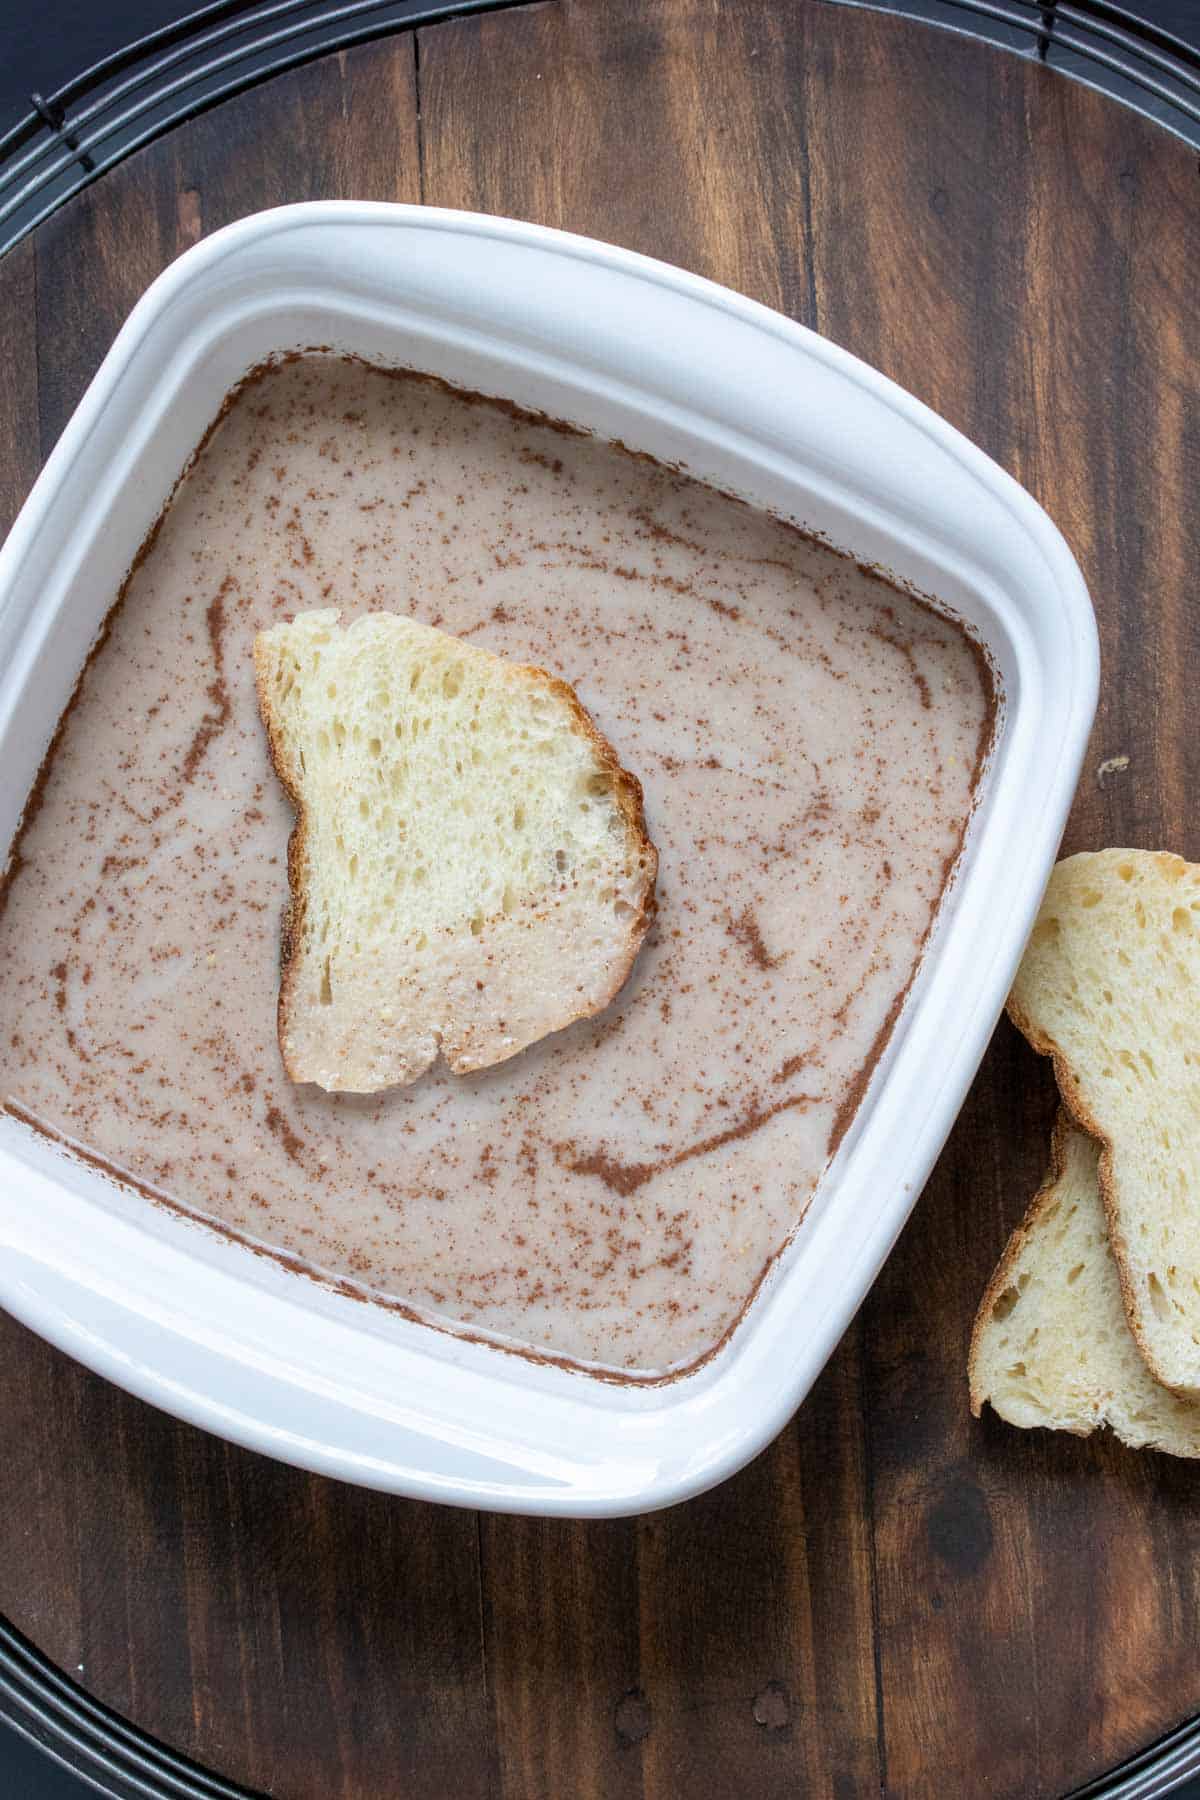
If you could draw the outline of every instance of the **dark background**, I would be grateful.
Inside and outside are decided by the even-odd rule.
[[[105,55],[150,31],[196,9],[185,0],[0,0],[0,132],[27,111],[30,91],[49,92]],[[1171,0],[1195,11],[1200,0]]]
[[[9,1800],[95,1800],[95,1789],[53,1763],[39,1750],[5,1727],[0,1726],[0,1792]]]
[[[104,55],[152,29],[184,15],[188,8],[176,0],[23,0],[0,0],[0,132],[27,111],[31,90],[50,91]],[[0,1795],[5,1800],[83,1800],[94,1791],[7,1728],[0,1725]],[[1128,0],[1130,9],[1200,45],[1200,0]],[[1181,1800],[1200,1800],[1199,1780],[1177,1791]]]

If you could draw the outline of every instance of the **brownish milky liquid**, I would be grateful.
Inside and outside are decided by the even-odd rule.
[[[805,1209],[898,997],[909,982],[964,825],[992,710],[988,677],[962,630],[785,527],[673,472],[422,383],[315,356],[271,371],[243,390],[178,491],[69,712],[0,922],[0,1096],[176,1201],[331,1272],[440,1317],[620,1370],[663,1371],[701,1356],[723,1336]],[[254,632],[294,612],[328,604],[403,612],[567,678],[645,788],[648,826],[661,854],[658,920],[627,985],[609,1010],[472,1079],[437,1070],[409,1089],[364,1099],[289,1084],[276,1049],[275,1007],[290,814],[270,767],[252,684]]]

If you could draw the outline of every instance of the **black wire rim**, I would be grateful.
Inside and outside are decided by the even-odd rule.
[[[6,1621],[0,1620],[0,1719],[100,1793],[114,1800],[261,1800],[257,1795],[208,1771],[155,1740],[94,1699],[56,1667]]]
[[[94,64],[47,96],[31,93],[29,111],[0,136],[0,255],[123,158],[185,121],[264,80],[336,50],[465,14],[504,10],[523,0],[214,0]],[[991,42],[1114,96],[1200,148],[1200,50],[1110,0],[829,0],[833,3],[898,14]],[[89,1695],[0,1617],[0,1719],[110,1800],[261,1800],[256,1795],[174,1752]],[[1068,1800],[1157,1800],[1200,1771],[1200,1718],[1195,1718],[1099,1779],[1075,1791]]]
[[[0,255],[64,203],[128,155],[187,120],[269,78],[327,54],[402,30],[412,30],[466,14],[506,10],[521,0],[257,0],[213,0],[173,24],[158,29],[100,61],[47,96],[32,92],[29,111],[0,137]]]
[[[261,1796],[203,1768],[160,1743],[94,1699],[56,1667],[8,1623],[0,1619],[0,1718],[95,1790],[113,1800],[264,1800]],[[1157,1800],[1200,1771],[1200,1720],[1193,1720],[1102,1778],[1075,1791],[1068,1800]]]
[[[1200,1773],[1200,1717],[1189,1721],[1144,1751],[1129,1759],[1115,1770],[1075,1791],[1066,1800],[1156,1800],[1174,1791],[1184,1782]]]
[[[276,74],[338,49],[467,13],[506,9],[518,0],[212,0],[177,22],[158,29],[98,62],[48,95],[31,94],[28,112],[0,136],[0,255],[108,168],[174,126]],[[1114,95],[1200,147],[1200,50],[1111,0],[834,0],[838,3],[894,12],[985,39]]]

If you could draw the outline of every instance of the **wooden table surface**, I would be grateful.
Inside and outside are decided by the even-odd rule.
[[[969,1419],[963,1371],[970,1318],[993,1261],[1043,1169],[1054,1098],[1050,1073],[1004,1025],[899,1248],[808,1402],[768,1452],[712,1494],[656,1517],[586,1525],[475,1515],[356,1491],[225,1445],[124,1396],[0,1316],[0,1610],[96,1696],[215,1770],[289,1800],[536,1800],[1055,1795],[1115,1764],[1199,1707],[1200,1473],[1169,1458]],[[309,65],[178,130],[102,179],[0,262],[0,525],[6,526],[130,306],[156,272],[202,233],[276,201],[332,196],[410,200],[507,213],[607,238],[702,271],[800,319],[884,369],[975,439],[1041,499],[1080,557],[1100,619],[1106,680],[1066,848],[1128,842],[1200,857],[1200,511],[1200,176],[1194,151],[1116,104],[1024,59],[903,20],[792,0],[565,0],[440,25]]]

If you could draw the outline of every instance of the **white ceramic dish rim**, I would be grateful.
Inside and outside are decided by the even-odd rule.
[[[570,305],[632,282],[640,321],[622,327],[643,361],[609,384],[628,415],[636,398],[667,419],[644,374],[674,348],[647,344],[640,311],[666,307],[681,336],[760,344],[764,363],[785,355],[811,394],[838,393],[833,471],[870,465],[871,446],[854,438],[855,409],[894,432],[890,455],[937,467],[949,491],[961,477],[957,542],[839,489],[829,504],[859,518],[851,548],[909,537],[916,567],[940,561],[943,597],[955,569],[965,571],[958,601],[1006,666],[1004,727],[958,874],[888,1052],[808,1216],[727,1347],[694,1374],[662,1387],[610,1385],[413,1324],[317,1287],[242,1248],[120,1193],[9,1119],[0,1121],[0,1305],[64,1351],[148,1401],[241,1444],[341,1479],[447,1503],[551,1514],[610,1516],[667,1505],[720,1481],[767,1444],[809,1390],[893,1244],[955,1116],[1002,1005],[1061,836],[1096,704],[1099,668],[1095,623],[1081,576],[1061,536],[1027,493],[941,419],[881,375],[806,329],[724,288],[628,251],[515,221],[408,206],[326,201],[275,210],[228,227],[184,254],[141,298],[72,418],[0,553],[0,743],[45,651],[89,543],[68,509],[72,474],[113,431],[125,389],[147,381],[148,343],[209,284],[231,296],[271,259],[311,306],[318,290],[331,318],[368,317],[371,307],[333,303],[344,269],[377,286],[376,305],[410,324],[440,280],[448,320],[465,270],[512,269],[561,283],[560,337],[541,346],[541,394],[587,367],[582,389],[599,391],[595,361],[571,363],[570,342],[588,335]],[[208,340],[193,320],[193,363],[232,326],[213,309]],[[447,366],[414,356],[413,364],[445,374],[472,362],[465,329]],[[777,457],[768,432],[740,439],[735,421],[720,441]],[[716,447],[720,424],[698,406],[686,425]],[[490,345],[493,364],[515,356],[516,329]],[[479,385],[529,404],[513,361],[513,385]],[[57,714],[24,758],[31,778]],[[979,509],[980,556],[972,563],[973,517],[962,495]],[[540,317],[554,314],[555,296],[539,295]],[[1005,558],[1022,566],[1005,593]],[[830,479],[812,470],[809,499]],[[71,680],[88,645],[77,640]]]

